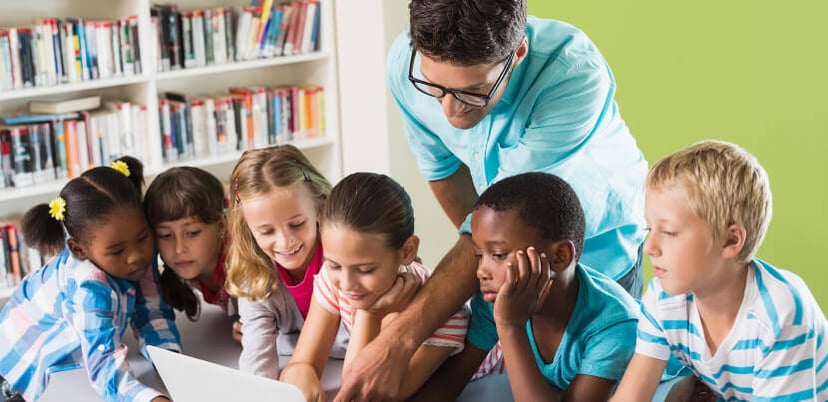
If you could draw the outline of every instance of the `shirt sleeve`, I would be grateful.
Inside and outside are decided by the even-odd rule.
[[[499,340],[493,314],[493,308],[491,304],[482,299],[482,293],[478,292],[471,298],[471,312],[467,336],[467,340],[476,347],[481,350],[487,351],[493,348]]]
[[[321,306],[329,312],[338,316],[340,316],[340,304],[337,292],[327,272],[327,266],[324,264],[319,273],[315,276],[314,285],[313,297],[317,302]]]
[[[403,118],[404,130],[411,149],[415,156],[422,176],[428,181],[434,181],[443,179],[456,172],[462,163],[446,146],[441,139],[427,128],[411,113],[410,96],[425,96],[412,88],[407,76],[411,50],[407,33],[403,32],[397,38],[390,49],[387,61],[387,79],[391,95],[399,107]]]
[[[175,316],[171,307],[163,301],[160,291],[160,276],[156,263],[139,281],[136,290],[135,310],[132,317],[131,324],[136,337],[139,341],[140,351],[145,358],[151,360],[145,346],[151,345],[173,351],[180,352],[181,348],[180,334],[175,323]]]
[[[274,379],[278,379],[279,371],[279,361],[277,344],[278,330],[277,316],[267,305],[267,300],[254,302],[247,298],[241,296],[238,300],[240,319],[242,326],[242,351],[239,358],[239,370]],[[274,293],[279,292],[278,288]]]
[[[558,81],[543,89],[536,102],[524,132],[513,149],[509,150],[509,157],[501,161],[496,180],[528,171],[542,171],[549,172],[554,169],[556,164],[565,159],[589,140],[591,136],[597,132],[607,110],[612,104],[612,78],[605,64],[592,60],[584,60],[583,64],[572,66],[566,71],[560,73],[563,77],[550,76],[549,80]]]
[[[665,336],[663,328],[658,317],[658,300],[661,289],[657,282],[658,278],[653,278],[650,283],[646,292],[642,298],[641,303],[641,312],[638,323],[637,336],[635,352],[650,357],[662,360],[668,360],[671,354],[668,342]]]
[[[102,282],[94,280],[88,280],[81,283],[75,288],[67,305],[67,318],[78,335],[81,343],[81,351],[93,388],[108,401],[149,401],[163,394],[140,383],[133,375],[127,362],[128,347],[120,342],[120,330],[114,325],[119,321],[124,322],[125,318],[116,316],[120,302],[119,297],[113,288]]]
[[[613,380],[620,381],[628,364],[634,353],[635,347],[635,339],[633,335],[636,331],[637,320],[631,318],[603,329],[600,333],[592,336],[584,351],[583,357],[578,370],[579,374],[584,374]]]

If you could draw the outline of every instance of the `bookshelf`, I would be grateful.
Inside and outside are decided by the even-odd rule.
[[[317,51],[289,56],[232,62],[160,72],[155,58],[157,47],[150,10],[154,4],[165,3],[176,4],[179,10],[205,9],[223,7],[233,8],[251,5],[251,0],[77,0],[43,0],[36,2],[26,2],[14,0],[0,0],[0,27],[26,26],[43,17],[65,18],[80,17],[90,20],[111,20],[137,15],[141,60],[141,73],[53,86],[0,90],[0,114],[26,109],[30,100],[60,100],[100,94],[102,100],[116,99],[147,106],[145,134],[152,153],[143,161],[148,182],[157,174],[173,166],[186,165],[197,166],[209,171],[225,182],[242,151],[227,152],[208,157],[179,160],[173,163],[163,163],[159,123],[159,94],[171,91],[197,96],[225,93],[229,87],[314,84],[324,87],[324,135],[313,138],[300,138],[290,142],[303,150],[324,174],[335,182],[342,174],[341,138],[339,127],[339,104],[335,30],[335,0],[319,0],[320,19]],[[17,188],[0,189],[0,221],[15,219],[33,205],[51,200],[66,182],[62,181]],[[0,306],[11,293],[11,289],[0,289]],[[285,2],[274,0],[274,4]]]

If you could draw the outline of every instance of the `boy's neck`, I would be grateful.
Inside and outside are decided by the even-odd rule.
[[[719,272],[723,273],[716,278],[710,278],[706,288],[695,290],[693,294],[711,355],[715,353],[721,343],[730,332],[736,320],[742,304],[745,292],[749,264],[739,264],[734,261],[729,261]]]

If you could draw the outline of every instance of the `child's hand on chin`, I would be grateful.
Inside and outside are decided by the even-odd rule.
[[[417,293],[422,285],[421,281],[411,272],[406,271],[397,274],[397,278],[391,288],[377,299],[366,311],[380,317],[384,317],[391,313],[399,312],[406,308]]]
[[[540,253],[533,247],[529,247],[525,252],[521,250],[516,253],[517,267],[511,262],[507,263],[506,279],[499,290],[494,305],[494,313],[496,325],[500,327],[512,326],[523,327],[528,319],[538,310],[540,300],[544,299],[552,283],[550,264],[545,254]]]

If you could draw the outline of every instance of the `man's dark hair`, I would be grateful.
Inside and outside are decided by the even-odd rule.
[[[509,177],[493,184],[480,196],[473,209],[477,211],[482,205],[495,211],[516,210],[522,224],[538,229],[541,236],[549,241],[571,240],[575,247],[576,258],[580,257],[584,243],[585,221],[583,209],[573,188],[560,177],[547,173],[531,172]]]
[[[504,61],[517,47],[525,34],[526,18],[526,0],[412,0],[409,5],[410,17],[410,34],[413,49],[435,60],[466,66]]]

